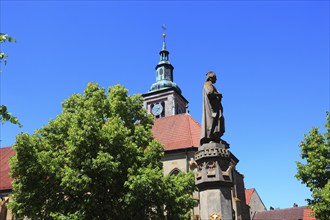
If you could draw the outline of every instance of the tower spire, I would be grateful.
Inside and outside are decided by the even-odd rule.
[[[174,82],[173,77],[173,71],[174,67],[169,61],[169,52],[166,47],[166,35],[166,26],[162,24],[162,47],[159,52],[160,58],[155,68],[156,82],[152,84],[148,92],[143,95],[144,99],[144,106],[148,112],[153,114],[155,118],[160,118],[187,112],[186,108],[188,101],[182,96],[181,91],[178,85]]]
[[[162,38],[163,36],[162,49],[159,53],[160,57],[160,61],[158,63],[155,68],[156,70],[156,82],[152,84],[151,89],[150,87],[149,92],[153,92],[154,91],[169,88],[174,88],[180,94],[181,94],[181,90],[180,89],[174,81],[173,78],[173,71],[174,67],[173,66],[169,61],[169,52],[166,48],[166,27],[163,23],[162,27],[163,31]]]
[[[159,54],[160,54],[160,64],[161,62],[165,63],[163,62],[169,63],[169,53],[166,49],[166,29],[167,31],[165,24],[162,25],[163,33],[162,35],[163,39],[162,50],[161,50]]]

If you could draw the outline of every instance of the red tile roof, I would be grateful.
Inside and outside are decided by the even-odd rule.
[[[304,212],[307,208],[306,206],[302,206],[300,207],[296,207],[284,209],[279,209],[262,212],[257,212],[253,220],[306,220],[304,219],[309,220],[305,218],[304,217]]]
[[[15,151],[10,147],[6,147],[4,148],[0,148],[0,190],[9,190],[12,188],[11,181],[12,181],[9,174],[10,169],[9,164],[9,158],[13,156],[15,153]]]
[[[249,205],[250,203],[250,202],[253,192],[256,190],[253,188],[249,189],[245,189],[246,204]]]
[[[307,208],[305,209],[304,210],[304,215],[303,220],[316,220],[316,218],[310,214],[314,213],[313,212],[311,209]]]
[[[200,137],[200,127],[199,123],[194,120],[189,114],[179,114],[175,115],[166,117],[155,120],[152,130],[155,139],[156,139],[164,145],[165,151],[175,150],[188,148],[195,147],[199,147]]]

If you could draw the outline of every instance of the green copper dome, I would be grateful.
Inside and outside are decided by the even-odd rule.
[[[167,80],[161,80],[157,82],[152,84],[149,90],[149,92],[151,92],[164,89],[168,88],[172,88],[176,89],[179,94],[181,94],[181,90],[177,84],[171,81]]]

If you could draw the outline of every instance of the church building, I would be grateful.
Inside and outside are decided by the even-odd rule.
[[[162,159],[164,170],[164,175],[176,175],[181,172],[186,173],[190,171],[194,172],[197,177],[197,164],[195,160],[195,155],[198,151],[200,146],[200,132],[201,126],[187,111],[188,100],[184,97],[182,92],[178,85],[174,82],[174,68],[169,59],[169,52],[166,47],[166,34],[163,34],[163,43],[161,51],[159,53],[160,59],[155,68],[156,72],[156,82],[152,84],[148,92],[142,95],[144,99],[143,105],[147,112],[153,115],[155,120],[152,130],[153,136],[163,145],[165,153]],[[232,220],[252,220],[250,209],[253,215],[260,210],[251,206],[259,207],[259,200],[254,200],[251,192],[249,197],[246,197],[246,193],[244,185],[244,176],[235,169],[239,161],[231,152],[230,159],[230,168],[226,172],[230,178],[232,183],[230,187],[231,200],[230,208],[233,214]],[[11,179],[9,173],[9,158],[16,153],[11,147],[7,148],[0,148],[0,198],[0,219],[11,219],[11,212],[6,206],[9,200],[12,190]],[[200,201],[200,192],[196,191],[192,197],[198,202],[192,211],[192,219],[197,220],[201,219],[200,215],[200,211],[203,206]],[[262,205],[261,209],[266,210],[261,200]]]
[[[166,35],[164,32],[162,49],[159,53],[160,59],[156,67],[156,82],[152,84],[148,92],[142,95],[144,99],[144,107],[149,113],[153,115],[155,120],[152,132],[155,138],[164,145],[165,154],[162,160],[164,168],[164,175],[175,175],[181,172],[195,171],[196,167],[196,163],[194,160],[194,156],[200,145],[200,131],[201,127],[199,123],[188,113],[187,109],[188,101],[183,95],[181,90],[178,85],[174,82],[174,68],[169,59],[169,52],[166,47]],[[244,176],[238,172],[235,167],[239,161],[232,153],[230,163],[232,168],[230,171],[233,182],[232,191],[231,189],[232,199],[233,219],[238,220],[250,220],[250,213],[248,205],[246,203],[244,183]],[[198,202],[198,206],[195,207],[192,214],[192,219],[200,219],[200,207],[204,205]],[[199,202],[199,193],[195,192],[193,196]]]

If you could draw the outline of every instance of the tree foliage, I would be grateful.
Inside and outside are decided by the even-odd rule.
[[[0,108],[0,118],[2,122],[2,124],[6,122],[7,121],[11,122],[10,123],[19,125],[19,127],[22,127],[22,125],[19,121],[17,117],[12,115],[11,113],[7,111],[7,107],[5,105],[1,105]]]
[[[10,42],[16,42],[16,39],[6,34],[2,33],[0,33],[0,43],[3,43],[7,41]],[[8,55],[5,53],[0,51],[0,62],[3,61],[6,65]]]
[[[298,171],[296,177],[303,183],[307,185],[310,189],[312,193],[312,199],[307,199],[309,205],[311,209],[315,212],[315,216],[320,220],[330,220],[330,113],[327,111],[327,123],[325,124],[326,130],[326,134],[320,134],[318,128],[312,128],[308,135],[305,135],[305,140],[301,142],[300,146],[301,152],[301,158],[306,160],[306,165],[300,162],[296,162]]]
[[[5,105],[1,105],[0,108],[0,118],[2,122],[3,123],[7,121],[8,121],[13,124],[18,124],[21,128],[22,126],[17,117],[13,116],[10,112],[7,111],[7,107]],[[0,43],[3,43],[7,41],[10,42],[16,42],[16,39],[11,37],[6,34],[0,33]],[[8,55],[5,53],[1,51],[0,52],[0,62],[4,62],[4,64],[6,64]]]
[[[13,202],[9,205],[17,216],[26,216],[32,219],[132,219],[164,219],[166,214],[169,219],[186,219],[194,203],[191,196],[194,189],[194,179],[193,174],[183,174],[176,176],[163,176],[162,164],[160,160],[163,156],[163,149],[159,142],[154,140],[151,133],[152,119],[142,107],[143,98],[139,95],[129,96],[125,88],[118,85],[109,88],[107,94],[104,89],[93,83],[88,83],[83,95],[74,94],[62,103],[63,112],[45,126],[37,130],[31,135],[23,133],[17,136],[14,146],[16,154],[11,160],[11,174],[13,178]]]

